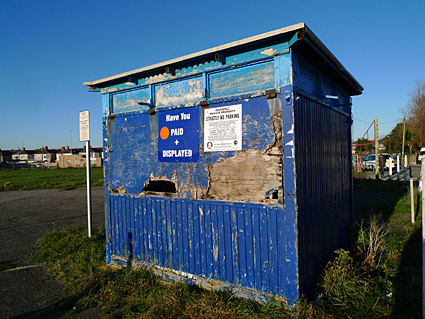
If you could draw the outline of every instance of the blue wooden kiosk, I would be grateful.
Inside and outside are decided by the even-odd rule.
[[[351,96],[361,94],[363,88],[304,23],[295,25],[106,78],[83,83],[92,91],[101,93],[103,106],[107,247],[106,262],[119,265],[148,266],[165,278],[184,281],[210,288],[230,288],[239,295],[258,299],[268,295],[282,296],[292,303],[312,287],[322,266],[328,261],[335,249],[345,246],[347,232],[353,220],[351,150]]]

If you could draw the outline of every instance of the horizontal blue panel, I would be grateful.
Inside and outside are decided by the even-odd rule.
[[[155,86],[155,105],[158,107],[171,106],[188,105],[192,105],[199,102],[204,99],[204,91],[205,93],[204,85],[202,77],[198,77],[194,78],[184,79],[178,81],[161,84]]]
[[[234,69],[229,69],[221,72],[209,74],[209,98],[213,99],[223,97],[258,92],[263,92],[268,89],[272,89],[276,87],[274,64],[275,62],[272,61],[241,67]]]
[[[145,105],[139,105],[138,103],[140,102],[148,104],[150,101],[150,91],[149,87],[145,87],[147,88],[142,88],[135,90],[112,94],[112,113],[117,113],[130,112],[149,109],[149,106]]]

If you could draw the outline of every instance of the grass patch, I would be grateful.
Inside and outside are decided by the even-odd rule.
[[[13,268],[13,266],[5,263],[0,263],[0,272],[8,270]]]
[[[63,282],[68,292],[68,297],[53,301],[52,306],[72,313],[95,307],[101,309],[104,316],[110,318],[384,318],[421,318],[421,247],[420,216],[415,226],[410,224],[410,197],[406,185],[402,183],[370,180],[355,181],[356,221],[352,237],[352,247],[349,251],[338,250],[334,259],[327,264],[315,289],[317,297],[315,301],[302,298],[296,307],[288,308],[282,300],[273,300],[263,303],[237,298],[229,290],[209,291],[179,283],[164,284],[148,269],[113,268],[104,264],[105,234],[102,228],[94,229],[92,238],[87,238],[85,228],[77,226],[46,234],[39,240],[40,249],[32,258],[32,262],[47,262],[50,274]]]
[[[209,291],[179,283],[164,284],[150,271],[146,269],[131,269],[110,267],[104,264],[105,233],[102,228],[95,229],[91,238],[87,238],[86,229],[81,226],[74,226],[45,234],[39,239],[40,250],[31,257],[31,262],[47,262],[49,271],[53,277],[63,282],[69,294],[66,298],[59,299],[51,302],[51,306],[59,310],[64,310],[70,313],[77,312],[92,307],[98,307],[102,309],[105,316],[111,318],[262,318],[278,318],[291,311],[281,302],[277,301],[261,304],[254,301],[236,298],[229,290]]]
[[[320,306],[325,312],[327,318],[421,318],[422,314],[421,299],[421,255],[420,216],[416,216],[416,222],[413,226],[410,221],[410,197],[408,185],[394,181],[366,180],[354,180],[354,187],[356,224],[353,228],[352,242],[350,251],[338,250],[335,259],[329,262],[325,268],[316,292],[321,296]],[[415,189],[415,205],[420,208],[417,193]]]
[[[28,190],[35,189],[49,189],[54,188],[71,189],[86,186],[86,168],[78,168],[76,169],[0,169],[0,191]],[[103,186],[103,168],[91,168],[91,178],[92,186]]]

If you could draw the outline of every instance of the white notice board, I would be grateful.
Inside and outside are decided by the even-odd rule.
[[[242,150],[242,107],[241,103],[236,105],[232,105],[213,108],[204,109],[204,152],[225,151],[233,151]]]
[[[79,124],[80,140],[81,142],[90,140],[90,134],[89,115],[89,111],[87,110],[85,111],[81,111],[79,114]]]

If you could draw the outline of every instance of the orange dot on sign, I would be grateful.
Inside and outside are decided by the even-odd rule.
[[[169,131],[168,127],[163,127],[162,129],[161,127],[160,134],[161,139],[165,140],[166,139],[167,139],[169,135]]]

